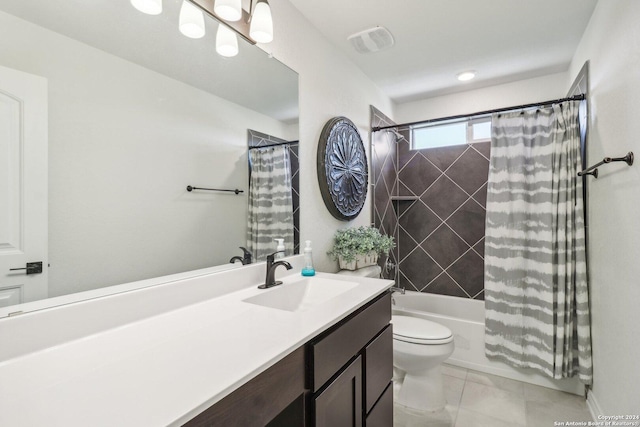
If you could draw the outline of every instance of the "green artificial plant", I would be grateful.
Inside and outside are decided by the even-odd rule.
[[[331,259],[337,260],[341,257],[345,262],[351,262],[355,260],[357,255],[365,255],[374,252],[379,255],[388,253],[395,245],[393,237],[381,234],[377,228],[361,226],[356,228],[348,228],[337,231],[334,237],[334,244],[331,250],[326,253],[333,258]]]

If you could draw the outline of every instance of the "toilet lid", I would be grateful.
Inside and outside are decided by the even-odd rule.
[[[398,340],[420,344],[443,344],[453,341],[453,335],[450,329],[437,323],[424,319],[414,317],[399,315],[392,315],[393,333],[393,337]]]

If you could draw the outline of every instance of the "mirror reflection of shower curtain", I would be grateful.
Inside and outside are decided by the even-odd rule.
[[[294,247],[294,235],[291,170],[288,145],[274,147],[250,149],[249,154],[250,170],[249,199],[247,237],[247,246],[257,261],[265,260],[267,255],[276,251],[276,238],[284,239],[286,255],[292,255]]]
[[[582,180],[576,173],[582,168],[578,119],[578,101],[569,101],[546,108],[495,115],[492,120],[492,139],[487,201],[485,256],[485,315],[486,319],[485,350],[487,357],[518,367],[532,368],[556,379],[570,377],[576,374],[583,383],[590,384],[592,379],[590,320],[587,280]]]

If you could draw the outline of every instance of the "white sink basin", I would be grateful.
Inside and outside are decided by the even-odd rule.
[[[263,293],[257,295],[243,300],[244,302],[282,310],[294,312],[307,310],[338,296],[359,285],[358,283],[317,277],[310,277],[290,282],[262,291]]]

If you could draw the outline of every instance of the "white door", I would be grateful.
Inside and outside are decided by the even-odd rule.
[[[47,103],[47,79],[8,68],[0,67],[0,307],[42,299],[48,296],[47,264],[48,226],[47,222],[48,192],[47,180],[48,168],[48,126]],[[29,270],[10,270],[26,267],[28,263],[42,263],[42,273],[36,273],[38,264],[33,264]]]

